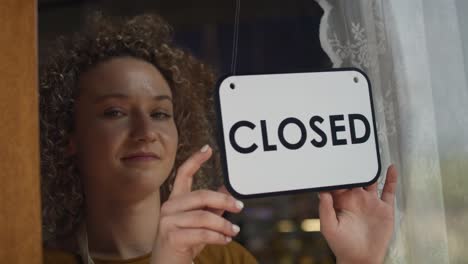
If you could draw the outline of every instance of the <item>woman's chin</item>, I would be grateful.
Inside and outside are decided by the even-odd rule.
[[[154,169],[150,169],[138,167],[134,168],[128,168],[121,169],[117,172],[113,174],[113,179],[111,184],[113,189],[119,189],[123,192],[130,193],[152,193],[159,190],[160,187],[163,183],[169,173],[163,174],[160,170]]]

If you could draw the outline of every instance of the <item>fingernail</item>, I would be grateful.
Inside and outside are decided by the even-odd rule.
[[[207,144],[203,146],[200,151],[203,153],[207,151],[209,149],[209,145]]]
[[[238,200],[235,202],[235,206],[239,209],[243,209],[244,205],[243,202],[242,202]]]
[[[237,234],[240,230],[240,227],[236,225],[232,225],[232,228],[233,232]]]
[[[232,238],[228,236],[224,239],[226,239],[226,242],[231,242],[232,240]]]

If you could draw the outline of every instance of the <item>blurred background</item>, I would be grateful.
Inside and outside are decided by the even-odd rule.
[[[176,43],[216,69],[218,76],[232,73],[231,62],[233,51],[233,38],[236,4],[235,0],[199,0],[194,2],[177,0],[96,1],[74,0],[39,0],[39,52],[40,64],[43,60],[49,44],[60,35],[69,34],[79,29],[89,12],[100,10],[106,15],[115,16],[129,16],[152,12],[157,13],[167,20],[174,28]],[[295,72],[315,71],[331,67],[332,63],[320,46],[319,35],[319,25],[324,11],[315,1],[307,0],[258,0],[256,1],[242,1],[240,9],[236,74]],[[318,200],[316,192],[302,194],[245,200],[246,207],[241,214],[226,216],[241,227],[242,232],[236,239],[248,249],[261,263],[300,264],[323,263],[334,263],[334,257],[320,231],[320,224],[318,218]]]

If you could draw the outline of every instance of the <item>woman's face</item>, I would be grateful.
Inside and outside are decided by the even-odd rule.
[[[174,115],[171,90],[168,84],[158,69],[151,64],[133,57],[119,57],[100,63],[82,75],[80,79],[79,88],[80,93],[76,102],[75,130],[71,137],[71,152],[77,156],[78,165],[84,184],[85,191],[88,197],[106,197],[110,200],[131,200],[140,199],[147,195],[158,191],[161,185],[168,176],[174,164],[178,139],[178,134],[173,116]]]

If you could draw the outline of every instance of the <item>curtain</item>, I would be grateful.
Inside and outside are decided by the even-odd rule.
[[[396,217],[394,237],[386,259],[386,263],[467,263],[468,255],[465,249],[468,245],[468,196],[465,191],[468,187],[468,83],[468,28],[462,27],[468,23],[468,2],[463,0],[391,0],[316,0],[324,10],[320,28],[320,39],[322,47],[331,59],[334,67],[355,67],[364,70],[371,80],[382,164],[384,169],[391,163],[396,165],[400,173],[396,205]],[[379,190],[383,187],[385,169],[379,179]]]

